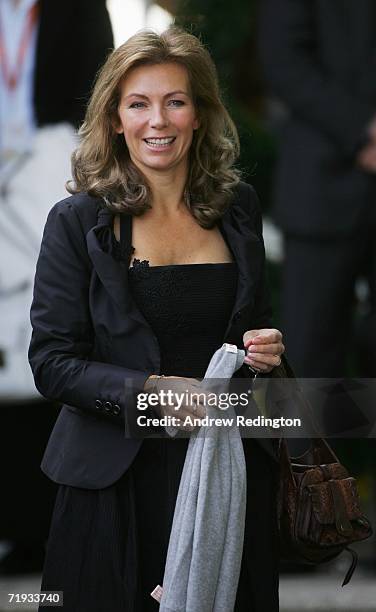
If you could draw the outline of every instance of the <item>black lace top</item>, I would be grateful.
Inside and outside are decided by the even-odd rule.
[[[157,337],[161,353],[161,373],[167,375],[203,377],[212,355],[222,344],[234,303],[237,284],[237,263],[215,263],[150,266],[148,262],[135,259],[129,270],[129,281],[135,302]]]

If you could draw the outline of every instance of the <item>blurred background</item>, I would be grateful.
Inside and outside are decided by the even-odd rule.
[[[300,377],[374,377],[376,368],[376,248],[375,244],[376,166],[376,12],[375,0],[207,0],[39,0],[0,0],[0,405],[2,414],[0,536],[0,610],[7,610],[6,593],[38,590],[55,489],[39,470],[40,459],[60,407],[43,400],[35,390],[27,360],[30,333],[29,315],[34,271],[44,224],[51,205],[68,195],[63,185],[70,177],[70,157],[95,74],[111,49],[145,26],[161,31],[174,21],[203,38],[217,64],[224,100],[239,130],[242,148],[239,163],[244,179],[254,185],[262,205],[268,269],[275,314],[275,326],[283,331],[289,359]],[[374,538],[358,546],[359,568],[347,588],[339,587],[346,563],[345,554],[329,566],[309,570],[284,564],[281,568],[281,610],[376,610],[376,544]],[[357,478],[365,512],[376,526],[376,446],[373,439],[337,439],[332,443],[341,460]]]

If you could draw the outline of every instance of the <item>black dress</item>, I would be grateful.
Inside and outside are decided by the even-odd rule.
[[[162,586],[165,561],[179,483],[189,440],[185,438],[171,439],[148,438],[144,441],[132,465],[116,483],[102,490],[89,490],[60,485],[58,492],[51,527],[41,589],[64,591],[64,612],[156,612],[160,606],[149,594],[158,584]],[[135,260],[129,271],[129,283],[137,305],[158,339],[161,355],[161,372],[167,375],[203,377],[212,354],[221,346],[236,294],[237,270],[235,263],[217,264],[193,264],[149,267],[148,262]],[[254,439],[243,440],[247,466],[247,505],[245,541],[235,612],[278,612],[278,544],[276,514],[276,468],[273,461]]]

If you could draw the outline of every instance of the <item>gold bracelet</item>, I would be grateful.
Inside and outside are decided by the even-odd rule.
[[[158,384],[161,378],[165,378],[165,375],[155,375],[154,378],[154,384],[150,393],[159,393],[158,386]]]

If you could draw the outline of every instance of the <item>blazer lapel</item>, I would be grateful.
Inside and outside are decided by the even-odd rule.
[[[219,224],[219,228],[225,240],[233,255],[238,267],[238,282],[236,298],[226,332],[225,337],[227,336],[235,319],[237,314],[245,309],[252,307],[255,298],[256,288],[263,262],[263,246],[259,237],[250,228],[250,223],[249,219],[244,211],[237,207],[236,219],[232,208],[228,210],[222,218]]]
[[[127,273],[128,263],[115,258],[113,252],[113,213],[107,209],[101,208],[98,214],[98,223],[87,233],[87,244],[88,252],[94,268],[101,282],[112,300],[124,314],[124,321],[126,316],[130,317],[138,323],[149,326],[148,325],[142,314],[136,306],[128,289],[128,275]]]

